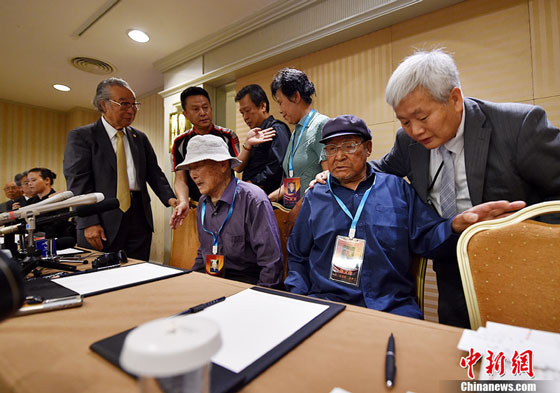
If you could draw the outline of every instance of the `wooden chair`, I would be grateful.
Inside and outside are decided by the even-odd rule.
[[[296,220],[304,198],[301,198],[293,209],[289,209],[278,203],[272,202],[275,216],[279,229],[284,260],[284,279],[286,278],[288,270],[288,260],[287,243],[288,239]]]
[[[552,201],[533,205],[507,217],[475,224],[464,231],[459,239],[457,251],[460,271],[472,330],[477,329],[488,321],[510,324],[535,329],[560,332],[560,225],[543,223],[528,219],[536,216],[560,211],[560,201]]]
[[[181,226],[172,231],[172,242],[170,260],[170,265],[176,267],[187,269],[191,269],[194,264],[198,249],[200,244],[198,238],[196,218],[196,203],[191,202],[191,208]]]
[[[412,260],[411,267],[411,271],[415,279],[416,287],[416,296],[418,304],[422,312],[424,312],[424,295],[425,281],[427,266],[428,259],[417,255],[413,255]]]

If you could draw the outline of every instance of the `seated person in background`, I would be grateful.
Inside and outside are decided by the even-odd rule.
[[[201,193],[187,170],[176,167],[185,160],[187,147],[193,137],[197,135],[215,135],[223,139],[227,144],[230,154],[235,158],[239,153],[239,141],[235,132],[227,128],[218,126],[213,124],[213,117],[212,108],[209,95],[207,91],[201,87],[196,86],[192,86],[185,89],[181,94],[180,98],[184,115],[193,127],[175,138],[173,145],[171,154],[172,158],[172,169],[175,173],[174,188],[178,203],[173,212],[170,221],[170,227],[174,229],[181,224],[188,213],[189,207],[189,198],[195,201],[199,200]]]
[[[415,282],[410,271],[411,253],[431,257],[454,254],[459,233],[474,222],[494,218],[505,211],[522,208],[525,202],[491,202],[474,207],[452,219],[441,219],[432,208],[422,202],[412,187],[402,179],[393,175],[374,172],[367,160],[372,150],[371,133],[364,121],[354,116],[346,115],[329,120],[325,125],[322,132],[330,175],[326,184],[317,184],[307,193],[288,242],[289,272],[284,285],[292,292],[342,302],[411,317],[423,318],[415,297]]]
[[[10,181],[5,184],[4,188],[4,192],[8,200],[0,205],[0,212],[7,212],[19,208],[19,203],[24,203],[25,199],[23,197],[23,193],[20,188],[15,181]],[[13,204],[16,204],[16,207],[14,208]]]
[[[34,196],[31,192],[29,188],[29,184],[27,176],[27,171],[19,173],[14,176],[14,180],[19,188],[22,194],[22,196],[19,200],[14,202],[12,206],[12,211],[24,206],[30,198]]]
[[[56,193],[53,184],[57,174],[46,168],[33,168],[28,171],[27,175],[30,191],[36,195],[27,201],[26,206],[34,204],[44,200]],[[68,220],[63,220],[38,226],[37,225],[36,232],[44,232],[47,239],[48,238],[72,237],[76,239],[75,229],[72,222],[71,224]],[[51,212],[41,214],[40,217],[43,218],[60,213],[69,211],[69,209],[67,208]]]
[[[193,137],[188,144],[185,161],[177,166],[177,170],[188,170],[192,179],[202,194],[197,211],[197,226],[200,245],[193,269],[226,278],[269,287],[280,287],[283,274],[283,259],[279,232],[272,208],[265,193],[257,186],[237,179],[232,174],[232,168],[240,164],[239,160],[231,155],[226,144],[222,138],[214,135],[199,135]]]
[[[269,112],[270,108],[268,99],[264,90],[259,85],[253,84],[244,87],[236,94],[235,101],[239,103],[239,111],[250,130],[238,158],[243,163],[234,169],[237,173],[243,171],[242,180],[255,184],[264,190],[267,195],[277,189],[282,183],[283,170],[282,165],[291,134],[290,130],[286,124],[274,118]]]

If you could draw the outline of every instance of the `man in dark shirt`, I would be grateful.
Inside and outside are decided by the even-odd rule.
[[[290,137],[290,131],[287,125],[269,114],[269,101],[264,90],[258,85],[252,84],[244,87],[236,94],[235,101],[239,103],[239,110],[245,122],[250,129],[242,149],[238,157],[242,164],[234,169],[238,172],[243,171],[242,180],[255,184],[264,190],[267,195],[281,186],[283,172],[282,165]]]
[[[172,163],[175,174],[174,187],[178,200],[178,204],[174,210],[170,222],[170,226],[174,229],[179,225],[181,225],[188,212],[189,206],[189,198],[194,201],[198,201],[201,195],[200,191],[192,179],[187,170],[175,168],[185,160],[187,147],[191,139],[197,135],[204,135],[209,134],[218,136],[226,142],[230,154],[235,157],[239,154],[239,143],[238,138],[234,131],[214,124],[211,104],[208,92],[203,88],[196,86],[191,86],[184,90],[181,94],[180,98],[184,116],[192,124],[192,128],[175,138],[172,149]]]

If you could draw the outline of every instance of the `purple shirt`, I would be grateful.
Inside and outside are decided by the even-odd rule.
[[[219,236],[218,243],[218,254],[225,256],[225,278],[271,287],[276,287],[280,285],[284,271],[279,231],[272,207],[265,193],[259,187],[239,180],[232,214],[224,226]],[[232,180],[215,206],[211,203],[211,198],[205,194],[200,197],[197,213],[197,226],[200,245],[193,269],[205,271],[206,256],[212,253],[213,236],[202,229],[201,216],[201,206],[206,202],[205,229],[216,233],[223,224],[232,203],[236,186],[235,177]]]

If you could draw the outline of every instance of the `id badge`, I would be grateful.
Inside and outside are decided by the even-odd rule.
[[[331,280],[355,286],[359,285],[361,269],[363,262],[365,246],[365,240],[363,239],[352,238],[338,235],[336,239],[335,247],[331,264],[330,280]]]
[[[223,277],[225,272],[224,265],[224,255],[216,255],[210,254],[206,256],[206,272],[210,275]]]
[[[288,178],[284,178],[283,183],[284,187],[283,200],[283,205],[288,208],[293,208],[297,203],[300,198],[301,181],[300,177],[292,177]]]

